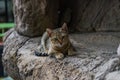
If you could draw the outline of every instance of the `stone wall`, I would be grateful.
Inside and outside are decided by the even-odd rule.
[[[120,75],[119,73],[120,69],[120,59],[119,52],[117,56],[117,48],[120,43],[120,13],[119,15],[120,8],[119,10],[120,1],[118,0],[13,0],[13,4],[15,21],[16,26],[12,29],[7,32],[6,33],[4,37],[4,48],[2,57],[4,67],[9,76],[10,76],[16,80],[113,80],[114,77]],[[42,35],[45,30],[47,27],[51,28],[55,28],[60,26],[63,22],[67,22],[68,24],[69,30],[74,32],[78,31],[79,32],[97,32],[95,33],[89,33],[79,34],[75,33],[70,35],[70,39],[72,43],[77,50],[77,54],[73,56],[67,56],[62,60],[57,60],[54,58],[45,57],[41,57],[35,56],[34,51],[40,44],[40,41],[41,37],[35,37]],[[117,77],[115,80],[119,80]],[[111,32],[106,32],[108,31],[113,31]],[[113,77],[110,76],[112,75]]]
[[[48,26],[50,28],[55,28],[60,26],[63,22],[67,22],[69,26],[70,31],[73,30],[74,32],[77,31],[83,32],[94,31],[120,31],[120,6],[120,1],[118,0],[74,0],[50,0],[52,1],[46,0],[13,0],[14,6],[14,12],[16,27],[16,31],[21,34],[24,35],[31,37],[42,35],[42,34]]]
[[[77,34],[72,34],[70,35],[70,39],[75,48],[77,52],[76,51],[77,54],[73,56],[66,56],[64,59],[60,60],[46,56],[46,57],[41,56],[37,56],[34,54],[34,50],[40,45],[40,37],[33,38],[29,38],[24,36],[19,35],[16,31],[12,29],[13,30],[8,31],[6,34],[6,38],[4,38],[4,46],[3,59],[3,63],[5,70],[8,74],[10,76],[15,80],[120,80],[119,78],[120,72],[120,57],[119,53],[117,56],[117,48],[120,42],[120,32],[114,32],[110,33],[106,32],[93,33]],[[7,34],[8,35],[10,36],[7,37]]]
[[[57,22],[57,18],[58,14],[57,16],[58,4],[58,0],[50,0],[52,1],[44,0],[13,0],[13,4],[14,14],[16,27],[15,30],[20,34],[31,37],[42,35],[42,34],[48,26],[50,28],[55,28],[55,26]]]
[[[120,11],[120,1],[118,0],[77,0],[75,1],[73,0],[73,12],[71,24],[72,27],[77,27],[75,28],[79,31],[120,31],[120,13],[119,15]]]

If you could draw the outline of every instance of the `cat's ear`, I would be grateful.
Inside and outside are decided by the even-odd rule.
[[[68,32],[68,30],[67,23],[64,23],[61,28],[62,31]]]
[[[51,29],[47,28],[46,31],[49,37],[51,37],[52,31]]]

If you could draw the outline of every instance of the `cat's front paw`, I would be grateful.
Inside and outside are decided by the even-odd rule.
[[[68,51],[68,55],[71,56],[75,55],[76,54],[74,50],[70,49]]]
[[[48,53],[48,49],[47,50],[46,48],[45,53]]]
[[[65,56],[61,53],[57,54],[54,56],[58,59],[63,59],[64,57]]]

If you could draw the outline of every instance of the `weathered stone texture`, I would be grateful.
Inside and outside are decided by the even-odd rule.
[[[72,30],[83,31],[87,32],[88,31],[120,31],[120,9],[119,10],[120,1],[118,0],[75,0],[77,1],[71,0],[32,0],[13,0],[14,6],[14,12],[16,27],[16,31],[21,34],[24,35],[31,37],[38,36],[42,34],[45,30],[47,27],[52,28],[56,28],[56,27],[61,25],[63,22],[67,22]]]
[[[12,29],[7,32],[4,38],[4,43],[3,60],[3,64],[8,75],[15,79],[16,80],[114,80],[120,80],[119,77],[115,79],[114,77],[119,75],[120,67],[120,58],[119,49],[118,45],[120,44],[120,32],[116,32],[120,30],[120,1],[118,0],[60,0],[13,0],[13,6],[14,10],[15,22],[16,26],[15,29]],[[65,21],[66,21],[70,27],[68,28],[72,30],[83,31],[87,32],[90,31],[99,31],[95,33],[73,34],[70,35],[70,38],[76,49],[78,54],[74,56],[68,56],[64,58],[66,59],[60,60],[56,60],[55,58],[43,57],[38,57],[34,55],[34,51],[40,44],[40,37],[34,37],[40,35],[44,32],[47,27],[52,28],[56,28],[56,25],[60,25],[60,24]],[[113,32],[98,32],[100,31],[115,31]]]
[[[75,28],[79,31],[120,31],[120,8],[119,10],[120,1],[118,0],[77,0],[75,1],[73,0],[73,12],[71,26],[73,27],[77,27]]]
[[[7,73],[13,78],[16,80],[106,80],[104,79],[108,80],[112,79],[115,75],[113,77],[109,76],[113,73],[111,72],[119,71],[120,69],[120,59],[116,52],[118,45],[120,42],[120,36],[118,36],[119,33],[97,33],[75,34],[71,34],[70,37],[71,41],[74,45],[77,51],[77,55],[73,56],[68,56],[63,59],[64,60],[58,60],[54,58],[44,57],[39,57],[34,55],[34,51],[40,44],[40,37],[36,38],[30,38],[22,36],[21,36],[15,31],[12,30],[6,33],[8,34],[5,35],[10,35],[4,39],[4,46],[3,61],[4,63],[3,64]],[[118,73],[114,73],[118,75],[120,74]],[[118,79],[113,79],[116,80],[120,80]]]
[[[58,14],[57,16],[58,4],[58,0],[50,0],[52,1],[46,0],[13,0],[14,5],[13,3],[14,12],[15,20],[16,28],[15,28],[17,32],[23,35],[31,37],[42,35],[42,34],[48,26],[50,28],[55,28],[56,23],[57,25]]]
[[[117,53],[120,57],[120,43],[117,49]]]

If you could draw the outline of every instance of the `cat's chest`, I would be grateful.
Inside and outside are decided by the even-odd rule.
[[[66,44],[61,47],[55,46],[51,44],[51,42],[49,42],[51,40],[48,40],[49,43],[48,46],[47,44],[48,49],[53,50],[51,51],[55,52],[53,51],[58,52],[66,53],[69,46],[70,45]]]

